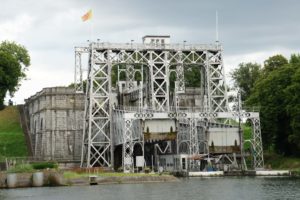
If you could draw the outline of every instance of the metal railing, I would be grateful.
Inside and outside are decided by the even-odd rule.
[[[95,43],[90,43],[92,44],[94,48],[103,49],[112,49],[133,50],[143,50],[148,49],[159,50],[163,49],[167,50],[184,51],[190,51],[215,50],[221,50],[222,46],[219,44],[178,44],[180,43],[174,44],[154,44],[134,43],[111,43],[107,42],[97,43],[93,42]]]

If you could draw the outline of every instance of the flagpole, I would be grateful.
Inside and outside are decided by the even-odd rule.
[[[90,42],[94,41],[93,40],[93,26],[92,19],[90,19],[90,25],[89,23],[90,31]]]
[[[94,37],[94,22],[92,21],[94,21],[92,16],[91,21],[91,41],[93,41]]]

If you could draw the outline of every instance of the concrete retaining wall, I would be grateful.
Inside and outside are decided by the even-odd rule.
[[[44,160],[80,160],[81,152],[82,135],[83,125],[84,98],[84,94],[75,93],[74,89],[65,87],[55,87],[53,88],[45,88],[31,97],[25,100],[25,109],[28,116],[29,126],[28,124],[34,157]]]
[[[59,172],[45,171],[43,172],[36,172],[38,173],[42,173],[41,177],[42,179],[41,180],[42,182],[37,185],[38,184],[34,183],[34,173],[17,173],[13,174],[16,178],[16,183],[14,187],[8,187],[8,183],[7,179],[9,175],[8,173],[0,173],[0,188],[19,188],[24,187],[43,186],[57,186],[64,185],[63,174]]]

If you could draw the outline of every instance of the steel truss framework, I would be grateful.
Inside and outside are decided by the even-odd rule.
[[[74,84],[75,90],[76,92],[80,92],[82,93],[84,88],[83,87],[83,76],[82,59],[82,55],[84,54],[88,54],[90,48],[86,47],[75,47],[75,67],[74,80]]]
[[[89,65],[87,83],[84,128],[83,139],[82,162],[82,166],[92,167],[97,165],[109,167],[113,167],[113,149],[115,137],[121,137],[123,144],[123,163],[124,171],[132,171],[133,167],[132,155],[135,142],[143,142],[143,139],[136,140],[133,136],[132,125],[135,120],[140,119],[140,120],[153,118],[157,119],[161,118],[160,114],[165,114],[166,118],[173,118],[179,120],[188,120],[190,131],[186,131],[189,135],[188,140],[183,142],[188,143],[190,154],[195,154],[199,153],[199,142],[196,136],[196,128],[197,120],[204,119],[212,120],[219,119],[242,117],[250,118],[254,122],[253,147],[255,151],[254,165],[257,169],[263,167],[263,158],[260,131],[259,116],[251,117],[252,113],[243,113],[241,114],[228,111],[228,102],[222,57],[222,50],[219,44],[211,45],[185,46],[171,45],[160,47],[156,47],[144,45],[109,44],[91,43],[88,48],[76,48],[75,55],[75,83],[79,83],[82,78],[77,74],[81,74],[81,63],[80,55],[89,51]],[[148,113],[138,112],[134,114],[125,112],[122,116],[124,120],[123,134],[112,134],[112,126],[113,122],[112,115],[111,86],[111,70],[113,66],[122,64],[126,66],[127,78],[129,82],[128,88],[131,89],[135,71],[134,65],[140,65],[144,66],[148,69],[149,73],[147,78],[150,80],[150,105],[148,105],[152,112]],[[197,66],[203,70],[205,74],[203,83],[205,88],[203,95],[203,112],[195,113],[181,112],[179,107],[175,112],[170,108],[169,91],[169,78],[170,72],[174,71],[174,66],[177,75],[176,94],[184,92],[185,88],[184,81],[184,68],[188,66]],[[76,87],[77,91],[82,91],[82,87]]]
[[[191,156],[199,155],[199,150],[200,142],[206,142],[204,141],[199,141],[198,136],[197,127],[199,127],[198,122],[207,120],[210,121],[214,121],[218,119],[235,119],[239,117],[243,120],[249,119],[252,123],[253,130],[252,137],[250,141],[252,145],[253,155],[253,167],[256,169],[262,169],[264,165],[262,143],[261,139],[260,130],[260,125],[259,114],[254,112],[221,112],[213,113],[199,112],[195,113],[181,112],[176,113],[172,112],[160,113],[139,112],[135,113],[124,113],[122,118],[126,123],[125,128],[124,141],[126,153],[125,152],[124,158],[127,162],[124,162],[124,172],[133,172],[133,147],[134,143],[138,138],[142,138],[142,134],[136,138],[132,134],[132,128],[131,126],[134,120],[139,120],[141,121],[155,119],[175,119],[179,122],[180,126],[179,132],[177,136],[177,153],[187,153]],[[188,152],[180,152],[179,147],[180,149],[181,144],[185,144],[188,148]],[[190,162],[191,168],[196,164],[192,161]],[[141,142],[139,139],[139,142],[143,143],[143,138]]]

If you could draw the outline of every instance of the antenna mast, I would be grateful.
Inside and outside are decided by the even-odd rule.
[[[218,28],[218,12],[216,9],[216,43],[220,42],[219,41],[219,37]]]

